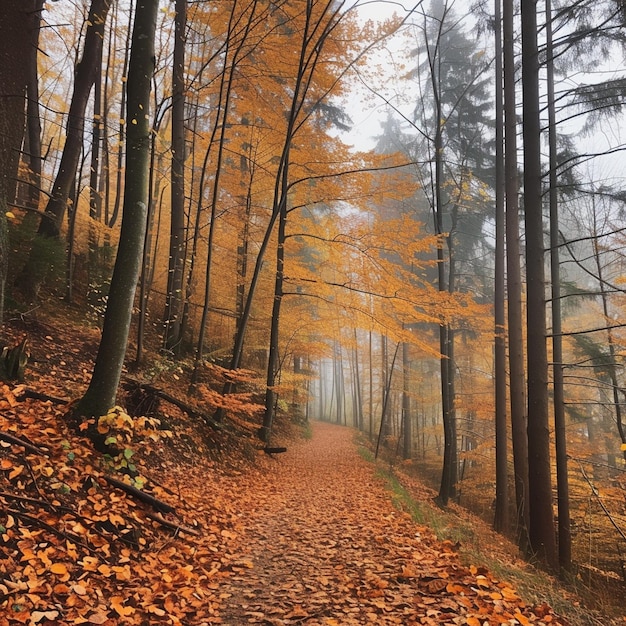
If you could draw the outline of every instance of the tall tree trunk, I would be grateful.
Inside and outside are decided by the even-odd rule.
[[[520,263],[519,194],[517,143],[516,82],[514,43],[514,9],[513,0],[503,0],[504,80],[505,146],[505,170],[506,220],[505,231],[506,245],[509,363],[511,428],[517,521],[517,536],[518,544],[525,553],[528,545],[528,451],[525,383],[522,299],[522,284]]]
[[[504,125],[503,94],[503,61],[501,7],[501,0],[495,0],[494,22],[495,26],[495,94],[496,98],[495,111],[496,150],[495,205],[496,234],[495,239],[494,334],[495,423],[496,487],[494,529],[505,534],[508,530],[508,454],[506,372],[505,284],[505,224],[504,193],[505,189],[503,149]]]
[[[444,434],[444,457],[439,491],[436,501],[443,506],[447,505],[450,498],[456,498],[456,439],[455,426],[453,422],[453,399],[451,395],[449,351],[450,347],[449,333],[450,329],[448,321],[442,321],[439,326],[440,372],[442,415]],[[445,244],[443,222],[443,135],[441,106],[439,98],[435,94],[435,105],[436,127],[433,147],[435,164],[434,199],[434,212],[435,232],[439,239],[437,250],[438,291],[447,292],[446,271],[444,253]],[[433,83],[433,93],[438,95],[438,83],[434,70],[430,70]]]
[[[571,569],[571,542],[570,509],[564,389],[561,308],[561,289],[559,249],[559,219],[557,163],[557,137],[555,102],[553,42],[551,0],[546,0],[547,95],[549,142],[549,188],[550,224],[551,293],[552,333],[553,365],[553,396],[556,454],[558,518],[558,551],[560,567],[567,572]]]
[[[41,135],[41,122],[39,106],[39,84],[38,57],[39,41],[41,29],[41,16],[45,0],[35,0],[35,7],[31,16],[32,24],[32,35],[31,44],[28,54],[27,99],[27,148],[25,157],[29,164],[30,174],[28,197],[28,207],[38,211],[41,193],[42,158]]]
[[[88,16],[82,57],[76,67],[73,93],[68,114],[65,143],[57,175],[52,187],[52,192],[46,210],[50,218],[41,221],[38,234],[58,238],[62,221],[66,212],[68,199],[76,173],[82,149],[85,117],[85,113],[90,93],[96,77],[103,44],[104,30],[108,12],[111,5],[111,0],[92,0]]]
[[[97,222],[101,219],[102,211],[102,198],[99,192],[100,164],[100,160],[102,137],[102,72],[103,48],[100,47],[96,61],[96,76],[94,81],[93,100],[92,134],[91,149],[91,159],[89,177],[89,216],[93,222]],[[91,224],[90,235],[90,253],[93,255],[98,244],[95,231],[94,224]]]
[[[76,408],[76,415],[94,417],[105,415],[114,405],[124,360],[144,242],[149,194],[148,190],[150,153],[150,92],[155,60],[154,43],[159,0],[138,0],[132,38],[128,78],[126,150],[125,186],[122,222],[118,249],[104,321],[102,336],[90,384]]]
[[[148,191],[148,206],[139,285],[139,309],[137,321],[137,342],[135,360],[136,365],[142,364],[143,359],[146,319],[148,312],[149,296],[153,282],[155,267],[153,257],[158,247],[158,229],[153,253],[153,234],[155,211],[158,201],[159,205],[159,227],[162,202],[162,196],[165,190],[161,188],[161,177],[154,173],[162,171],[163,154],[156,155],[156,144],[155,139],[157,135],[160,121],[156,118],[153,123],[150,142],[150,157]]]
[[[545,257],[542,202],[541,136],[539,86],[539,57],[537,39],[537,0],[521,0],[522,46],[523,133],[524,149],[524,195],[526,246],[527,290],[528,448],[529,474],[529,536],[532,555],[550,569],[558,570],[558,562],[552,505],[552,488],[550,454],[548,386],[548,367],[546,338]]]
[[[245,42],[255,14],[254,9],[249,16],[243,35],[230,60],[230,41],[236,22],[236,2],[231,11],[228,28],[228,35],[224,53],[224,67],[221,75],[218,102],[218,107],[215,123],[203,163],[198,194],[197,221],[199,227],[201,210],[201,202],[208,160],[219,129],[218,150],[212,188],[209,230],[207,249],[207,260],[205,273],[204,302],[201,319],[192,382],[197,382],[198,370],[203,358],[204,344],[208,320],[211,291],[211,275],[213,260],[213,241],[217,225],[216,221],[226,138],[226,132],[235,72]],[[225,386],[225,392],[232,392],[232,383],[227,382]],[[216,414],[217,418],[221,418],[223,411],[219,408]],[[197,227],[194,236],[194,245],[199,231]],[[191,267],[189,279],[191,282],[191,274],[195,266],[195,262]],[[231,369],[239,368],[239,361],[235,367],[231,362]],[[238,317],[237,328],[241,319]]]
[[[412,419],[410,409],[411,405],[410,400],[410,372],[409,349],[409,344],[405,341],[402,345],[403,373],[402,419],[403,429],[403,459],[412,459]]]
[[[182,338],[180,334],[183,304],[183,283],[185,259],[185,235],[186,231],[185,208],[185,57],[187,0],[175,0],[175,27],[173,61],[171,131],[172,162],[171,167],[171,215],[168,275],[166,299],[164,347],[176,355],[180,354]]]
[[[111,229],[116,224],[121,206],[123,169],[123,148],[125,141],[125,132],[126,128],[125,119],[127,93],[129,56],[130,52],[131,25],[134,16],[133,7],[135,0],[130,0],[129,5],[129,18],[127,30],[127,37],[122,73],[123,77],[127,79],[122,82],[121,88],[120,109],[120,118],[117,143],[118,147],[116,158],[117,164],[116,171],[115,197],[110,219],[107,214],[107,224]]]
[[[373,436],[373,365],[373,351],[372,330],[369,330],[368,352],[369,358],[369,386],[368,409],[369,413],[368,428],[369,439],[372,440]]]
[[[25,127],[25,104],[28,74],[23,71],[23,60],[30,57],[33,40],[32,21],[35,4],[32,0],[4,0],[0,9],[0,325],[3,321],[8,258],[8,250],[7,214],[10,204],[14,202],[21,146]]]
[[[387,364],[387,349],[383,350],[385,363],[385,373],[383,377],[383,383],[382,394],[383,400],[381,412],[381,417],[375,453],[377,459],[381,443],[390,432],[390,428],[387,417],[389,413],[389,407],[392,383],[396,360],[400,346],[399,341],[396,346],[390,367]],[[385,341],[386,344],[386,336]]]
[[[274,296],[272,310],[270,330],[270,342],[266,381],[265,410],[262,427],[259,436],[262,441],[269,444],[274,419],[276,402],[278,397],[275,387],[279,364],[279,346],[280,312],[283,295],[284,269],[284,255],[287,215],[286,195],[279,210],[278,236],[275,273]],[[337,401],[338,413],[341,400],[338,388],[337,391]]]
[[[343,5],[326,0],[322,5],[320,14],[314,17],[313,12],[316,4],[311,0],[307,0],[302,31],[302,39],[290,108],[287,118],[284,141],[275,179],[271,216],[257,258],[241,321],[235,338],[231,368],[236,369],[240,364],[244,337],[257,282],[259,277],[263,258],[271,237],[276,220],[283,221],[282,238],[279,232],[278,242],[275,287],[270,333],[270,353],[273,347],[275,354],[268,359],[266,400],[263,425],[260,431],[261,438],[267,441],[270,434],[274,416],[275,397],[273,388],[277,373],[278,362],[277,357],[279,322],[274,316],[279,315],[282,301],[282,275],[284,259],[284,246],[286,226],[288,194],[290,190],[289,182],[291,146],[298,129],[297,121],[304,105],[313,76],[317,68],[317,62],[327,37],[336,23],[336,18]],[[232,383],[227,383],[224,388],[225,395],[232,390]]]
[[[362,400],[361,377],[359,363],[358,336],[356,326],[354,329],[354,382],[355,394],[354,394],[356,426],[362,432],[364,427],[363,418],[363,404]]]

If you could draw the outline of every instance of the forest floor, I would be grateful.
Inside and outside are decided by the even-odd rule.
[[[32,356],[24,385],[0,384],[0,625],[133,624],[170,624],[186,626],[263,624],[267,625],[462,624],[481,626],[499,624],[623,624],[626,619],[583,609],[578,597],[519,559],[514,549],[478,520],[455,508],[441,512],[440,525],[471,530],[472,551],[463,550],[464,530],[459,541],[437,539],[432,527],[416,521],[418,504],[431,505],[433,492],[380,462],[375,463],[353,429],[317,422],[300,429],[279,431],[276,444],[288,447],[286,453],[266,456],[252,433],[235,424],[216,425],[198,418],[203,408],[191,418],[165,399],[144,395],[145,406],[163,422],[151,430],[149,422],[131,432],[119,457],[104,457],[66,423],[67,402],[79,396],[87,383],[98,335],[48,321],[4,327],[2,340],[16,340],[28,332]],[[183,390],[180,367],[161,368],[142,374],[147,382],[192,403],[193,397]],[[121,427],[129,427],[124,413],[118,410],[111,419]],[[129,465],[140,474],[133,480],[123,474]],[[120,485],[117,479],[139,488],[138,492]]]

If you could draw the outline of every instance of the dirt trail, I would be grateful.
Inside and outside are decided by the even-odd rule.
[[[255,478],[249,492],[249,501],[240,503],[242,555],[233,567],[233,573],[220,587],[222,601],[221,618],[223,624],[320,624],[349,626],[360,624],[564,624],[546,607],[526,608],[511,588],[492,579],[488,572],[461,566],[452,546],[436,541],[429,530],[415,524],[408,515],[394,508],[382,482],[375,475],[374,467],[359,456],[353,441],[354,430],[324,423],[314,423],[312,440],[298,442],[272,463],[270,471]]]

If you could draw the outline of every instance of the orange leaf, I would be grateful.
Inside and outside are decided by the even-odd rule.
[[[109,566],[105,564],[101,564],[97,569],[103,576],[108,577],[111,575],[111,570]]]
[[[68,571],[66,565],[62,563],[55,563],[51,565],[50,570],[52,573],[60,575],[64,575],[68,573]]]
[[[101,611],[93,613],[88,617],[88,623],[100,625],[105,623],[108,619],[108,614]]]
[[[504,587],[503,589],[502,587],[501,593],[504,599],[510,601],[515,601],[519,599],[519,598],[515,591],[508,587]]]
[[[80,596],[88,594],[86,588],[82,585],[78,583],[77,583],[73,585],[72,586],[72,591],[78,595]]]
[[[44,619],[49,620],[54,620],[59,615],[59,611],[55,610],[48,611],[33,611],[31,614],[31,624],[35,624],[38,623]]]
[[[135,612],[135,608],[131,606],[124,606],[124,598],[120,596],[113,596],[111,599],[111,608],[121,617],[127,617]]]
[[[17,466],[8,474],[8,479],[11,480],[19,475],[23,471],[24,467],[23,465],[19,465],[21,466]]]
[[[516,611],[514,615],[514,617],[522,626],[526,626],[530,624],[530,620],[523,615],[518,611]]]

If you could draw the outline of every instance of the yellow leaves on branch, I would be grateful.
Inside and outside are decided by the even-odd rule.
[[[263,410],[263,406],[252,401],[252,393],[234,393],[225,395],[204,385],[200,385],[198,389],[204,405],[212,410],[221,409],[226,411],[230,414],[252,417],[259,414]]]
[[[121,407],[115,405],[107,414],[98,418],[97,425],[98,432],[103,435],[109,435],[117,440],[117,443],[121,444],[125,442],[130,442],[134,436],[138,436],[150,439],[156,442],[159,438],[171,436],[171,432],[159,428],[161,422],[157,418],[141,416],[133,418]]]

